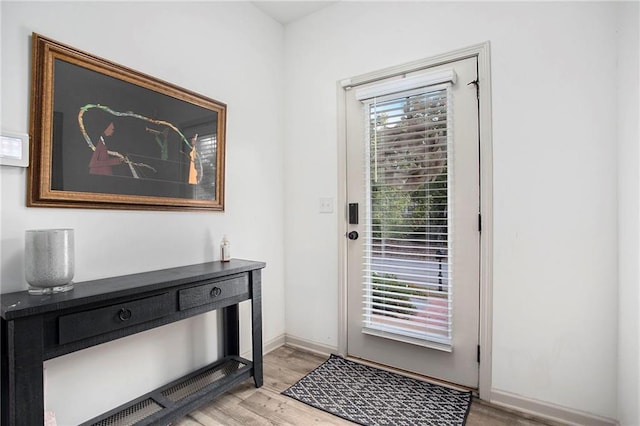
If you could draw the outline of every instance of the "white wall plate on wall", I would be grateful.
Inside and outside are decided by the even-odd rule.
[[[2,130],[0,133],[0,165],[23,167],[28,167],[29,163],[29,134],[10,132]]]

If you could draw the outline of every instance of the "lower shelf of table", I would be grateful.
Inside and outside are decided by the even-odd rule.
[[[245,380],[253,376],[253,363],[241,357],[231,356],[220,360],[112,410],[84,423],[80,426],[115,426],[165,424],[185,415],[219,395],[229,390]]]

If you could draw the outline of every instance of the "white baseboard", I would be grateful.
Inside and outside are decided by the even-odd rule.
[[[263,353],[266,354],[286,344],[286,336],[287,335],[283,334],[279,336],[264,343],[263,348]]]
[[[619,425],[616,420],[569,408],[529,398],[503,391],[493,389],[491,392],[491,398],[490,403],[520,412],[527,413],[542,418],[569,425],[584,426],[606,426]]]
[[[263,354],[265,355],[270,352],[285,344],[285,335],[283,334],[263,343]],[[243,358],[250,360],[252,359],[252,349],[243,352],[239,355]]]
[[[287,334],[285,334],[285,344],[289,346],[295,347],[324,356],[337,353],[337,347],[330,346],[318,343],[308,340]]]
[[[308,340],[286,334],[282,334],[263,343],[263,354],[267,354],[272,351],[282,346],[286,345],[294,347],[321,355],[328,356],[333,353],[337,353],[337,348],[330,346],[324,345]],[[251,360],[252,356],[252,350],[250,349],[239,354],[242,357]]]

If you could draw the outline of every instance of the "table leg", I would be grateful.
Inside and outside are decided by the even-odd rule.
[[[32,317],[32,318],[4,321],[2,325],[3,333],[2,358],[3,365],[2,380],[3,391],[2,400],[2,426],[13,426],[18,424],[31,425],[44,425],[43,354],[43,340],[42,317]],[[10,388],[14,392],[6,392]]]
[[[262,303],[261,280],[261,270],[256,270],[251,272],[252,311],[252,352],[254,375],[254,381],[257,388],[261,387],[263,383],[263,354],[262,331],[262,311],[261,307]]]

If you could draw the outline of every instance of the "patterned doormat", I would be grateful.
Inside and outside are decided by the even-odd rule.
[[[457,390],[418,380],[347,360],[334,354],[329,359],[282,393],[306,404],[362,425],[371,426],[437,425],[442,426],[464,425],[471,405],[471,392]]]

